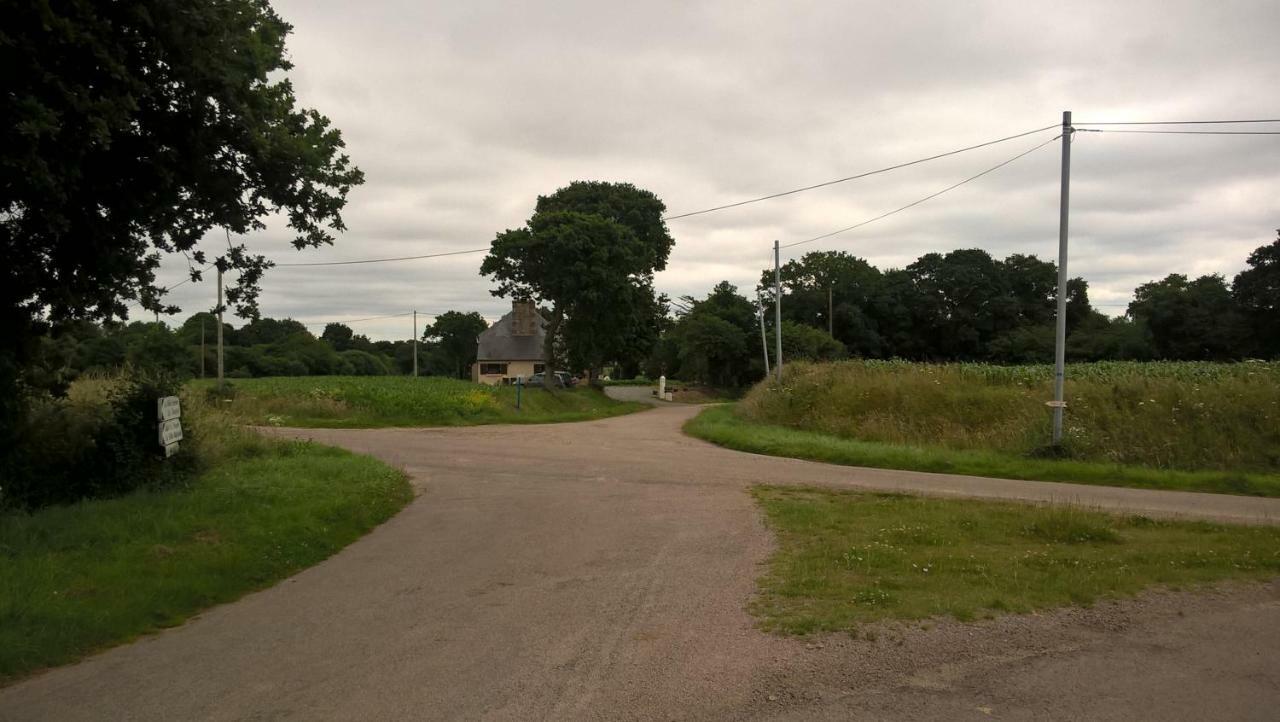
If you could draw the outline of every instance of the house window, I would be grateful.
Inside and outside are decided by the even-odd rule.
[[[480,375],[505,375],[507,372],[508,365],[505,363],[480,363]]]
[[[536,374],[545,373],[545,364],[539,363],[534,363],[534,373]]]

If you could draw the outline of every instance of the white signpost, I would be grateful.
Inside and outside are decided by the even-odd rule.
[[[157,405],[159,442],[164,449],[166,458],[170,457],[178,451],[179,443],[183,437],[180,416],[180,400],[176,395],[158,399]]]

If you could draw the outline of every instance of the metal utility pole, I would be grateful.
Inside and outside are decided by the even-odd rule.
[[[417,314],[416,309],[413,312],[413,376],[418,377],[418,345],[417,322]]]
[[[217,265],[217,305],[216,309],[217,315],[217,379],[219,387],[224,383],[223,313],[223,265],[220,259]]]
[[[775,325],[776,347],[776,365],[777,383],[781,385],[783,377],[782,339],[781,324],[781,301],[780,278],[780,248],[779,241],[775,240],[774,249],[775,271]]]
[[[1061,444],[1065,403],[1064,397],[1066,320],[1068,269],[1068,225],[1071,139],[1073,131],[1071,124],[1072,111],[1064,111],[1062,123],[1062,146],[1058,272],[1055,348],[1055,364],[1052,432],[1052,442],[1055,446]]]
[[[766,374],[766,379],[770,374],[770,365],[767,340],[764,317],[764,307],[761,295],[758,292],[757,296],[758,302],[758,314],[762,341],[762,346],[764,361],[764,367]]]

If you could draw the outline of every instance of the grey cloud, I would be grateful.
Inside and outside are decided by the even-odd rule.
[[[299,100],[331,117],[368,179],[349,199],[346,233],[334,247],[295,254],[280,222],[245,240],[277,260],[314,261],[436,253],[486,246],[496,232],[523,224],[537,197],[576,179],[625,180],[655,191],[674,214],[823,181],[1058,122],[1062,108],[1072,108],[1078,121],[1276,117],[1280,64],[1273,52],[1280,5],[1274,2],[1080,2],[1069,7],[1043,2],[533,3],[276,1],[277,10],[296,27],[290,45]],[[1072,273],[1086,276],[1097,303],[1124,304],[1135,285],[1175,272],[1235,275],[1249,250],[1272,239],[1280,221],[1280,137],[1155,136],[1079,133],[1073,151]],[[657,287],[670,295],[702,294],[723,278],[750,292],[766,265],[772,240],[796,241],[847,226],[932,193],[1054,135],[1050,132],[886,175],[669,224],[677,244]],[[1056,256],[1058,151],[1053,145],[935,200],[851,233],[790,249],[797,255],[811,250],[846,249],[883,268],[906,265],[924,252],[981,246],[994,254]],[[508,306],[477,273],[481,254],[394,264],[272,270],[264,281],[263,313],[312,320],[365,317],[411,310],[476,310],[494,319]],[[212,305],[212,284],[184,284],[172,296],[188,312]],[[372,336],[405,337],[408,326],[397,319],[358,326]],[[161,278],[181,279],[183,262],[169,258]]]

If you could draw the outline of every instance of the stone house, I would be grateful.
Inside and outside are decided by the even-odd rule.
[[[533,301],[514,301],[510,312],[477,337],[477,360],[472,368],[472,381],[493,385],[513,383],[518,376],[528,379],[532,374],[544,372],[545,320],[540,316]]]

